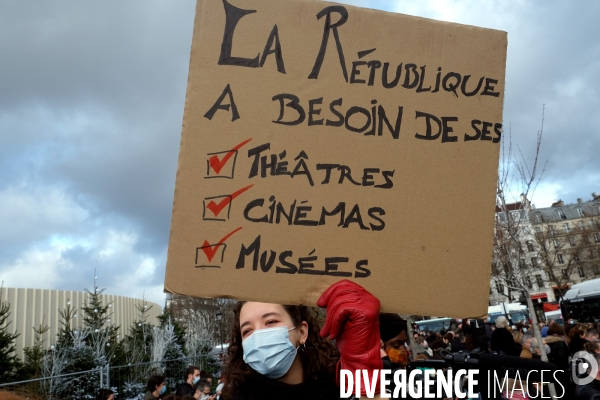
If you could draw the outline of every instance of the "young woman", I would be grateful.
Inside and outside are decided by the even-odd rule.
[[[307,307],[253,302],[239,302],[234,311],[234,321],[228,354],[228,364],[225,371],[226,384],[222,396],[223,400],[308,399],[339,399],[340,391],[336,381],[340,368],[353,370],[362,369],[372,371],[383,368],[380,353],[380,338],[378,325],[379,301],[362,287],[350,281],[344,280],[331,286],[319,299],[318,306],[328,308],[324,327],[320,332],[315,316]],[[337,348],[329,339],[336,339]]]

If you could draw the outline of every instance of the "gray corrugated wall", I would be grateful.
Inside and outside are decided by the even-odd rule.
[[[44,347],[48,348],[56,339],[57,332],[61,328],[59,310],[66,309],[68,300],[71,302],[71,307],[77,310],[77,316],[72,324],[73,328],[81,326],[83,322],[81,315],[81,309],[84,305],[89,295],[85,292],[58,290],[18,288],[3,288],[0,298],[0,302],[8,302],[10,306],[10,315],[7,321],[10,325],[8,331],[20,333],[19,337],[15,340],[16,354],[23,360],[23,348],[34,345],[34,327],[38,327],[44,318],[44,324],[49,326],[49,331],[43,335]],[[112,313],[111,322],[119,326],[120,339],[129,332],[129,328],[134,320],[138,318],[138,312],[136,305],[144,305],[144,300],[121,296],[102,294],[104,304],[113,304],[108,313]],[[151,324],[158,324],[157,316],[162,313],[162,306],[152,302],[147,302],[148,307],[152,307],[147,314],[147,322]]]

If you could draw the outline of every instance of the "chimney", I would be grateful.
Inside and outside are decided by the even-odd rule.
[[[577,203],[579,204],[583,204],[582,198],[577,198]]]
[[[592,200],[595,200],[598,196],[596,192],[592,192]]]
[[[535,204],[531,204],[532,209],[534,209],[535,211],[536,207]]]
[[[564,206],[564,202],[563,201],[559,199],[557,202],[553,203],[552,203],[551,207],[560,207]]]

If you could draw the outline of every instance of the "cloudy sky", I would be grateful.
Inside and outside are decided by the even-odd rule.
[[[106,287],[108,293],[146,298],[162,303],[164,271],[195,6],[195,0],[165,2],[140,0],[91,2],[39,1],[4,2],[0,16],[0,274],[4,286],[79,290],[92,287],[95,268],[100,287]],[[600,24],[600,1],[450,0],[409,1],[357,0],[345,3],[507,31],[509,39],[504,116],[504,127],[511,127],[513,144],[518,145],[527,159],[532,157],[545,103],[544,137],[540,157],[548,165],[533,201],[539,208],[559,199],[574,203],[577,197],[590,200],[591,192],[600,192],[600,111]]]

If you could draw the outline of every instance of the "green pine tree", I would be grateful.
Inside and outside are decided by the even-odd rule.
[[[77,313],[77,309],[71,308],[71,302],[68,300],[66,308],[58,311],[61,318],[60,322],[61,326],[58,331],[57,336],[56,346],[60,346],[69,347],[73,345],[72,330],[72,323]]]
[[[99,289],[95,282],[97,278],[95,276],[93,290],[84,289],[88,296],[82,309],[83,326],[90,331],[86,339],[86,344],[94,348],[97,357],[105,357],[104,363],[116,365],[124,361],[123,348],[122,344],[118,341],[118,326],[111,322],[112,315],[112,304],[104,304],[103,293],[106,289]],[[106,341],[101,350],[98,346],[104,339]]]
[[[49,326],[44,324],[45,316],[38,328],[33,328],[35,335],[35,341],[34,346],[24,348],[24,360],[23,373],[24,379],[33,379],[41,376],[41,372],[43,360],[45,353],[43,346],[44,341],[41,337],[49,330]]]
[[[144,303],[135,306],[138,311],[138,318],[132,322],[132,324],[129,329],[129,334],[125,339],[126,356],[128,360],[135,362],[146,362],[150,361],[150,350],[152,342],[152,332],[153,326],[147,322],[148,318],[148,313],[152,306],[149,306],[144,298]]]
[[[21,367],[21,363],[15,353],[15,348],[14,341],[20,335],[16,332],[12,333],[9,330],[10,323],[5,323],[10,315],[10,305],[6,302],[2,302],[0,305],[0,382],[8,382],[12,380],[17,372]]]
[[[85,313],[83,317],[84,325],[94,331],[97,329],[100,330],[105,329],[105,325],[107,325],[108,321],[112,316],[112,313],[109,314],[110,304],[104,305],[102,295],[105,289],[98,290],[98,286],[94,286],[94,290],[83,289],[88,293],[88,301],[85,302],[85,306],[81,308]]]
[[[109,335],[110,339],[109,342],[111,346],[116,346],[118,341],[117,336],[119,327],[111,323],[112,311],[112,304],[104,304],[102,293],[106,290],[101,288],[100,291],[96,285],[94,285],[94,290],[83,289],[88,293],[88,298],[82,308],[83,314],[83,322],[85,327],[91,330],[90,339],[96,334],[101,334],[105,332]]]

